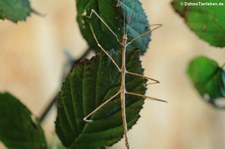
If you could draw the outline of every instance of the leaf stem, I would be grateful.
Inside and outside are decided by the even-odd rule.
[[[39,118],[40,122],[42,123],[51,109],[56,102],[58,97],[58,95],[56,95],[50,102],[44,110]]]
[[[225,66],[225,62],[224,62],[221,67],[223,69]]]
[[[47,115],[56,102],[58,98],[58,93],[49,103],[43,111],[39,118],[41,124],[43,121],[44,121]],[[73,68],[73,66],[74,68],[76,64],[77,64],[82,60],[90,53],[91,49],[89,47],[77,60],[73,60],[73,62],[71,64],[72,68],[71,66],[71,71]]]
[[[75,68],[76,63],[77,64],[86,57],[87,57],[87,56],[91,51],[93,49],[89,48],[80,56],[81,57],[76,60],[77,61],[74,60],[72,64],[72,67],[71,70],[74,66]]]

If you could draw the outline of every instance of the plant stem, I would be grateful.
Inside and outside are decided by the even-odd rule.
[[[43,111],[39,118],[41,124],[43,121],[44,121],[47,115],[51,109],[57,101],[58,97],[58,93],[49,103]],[[71,64],[71,70],[72,70],[74,66],[75,68],[75,64],[76,65],[82,60],[90,53],[91,49],[89,47],[77,60],[73,60],[73,62]]]
[[[53,106],[56,102],[58,97],[58,95],[56,95],[50,102],[44,110],[41,115],[39,119],[41,123],[42,123],[49,112]]]
[[[71,70],[73,67],[75,67],[76,63],[77,64],[86,57],[87,57],[87,56],[91,51],[93,49],[88,48],[80,57],[81,58],[79,58],[75,61],[73,61]]]
[[[224,68],[225,66],[225,61],[221,67],[222,68]]]

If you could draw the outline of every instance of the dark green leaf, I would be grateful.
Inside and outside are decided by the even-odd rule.
[[[83,36],[87,41],[90,47],[95,48],[93,49],[98,49],[96,42],[93,37],[92,33],[87,22],[89,20],[93,27],[96,35],[101,45],[107,50],[116,49],[120,50],[121,46],[117,41],[115,37],[96,15],[93,15],[91,20],[84,16],[90,16],[91,9],[94,9],[108,25],[118,37],[120,41],[122,41],[122,37],[124,33],[124,28],[126,28],[128,36],[128,41],[148,31],[149,31],[149,25],[145,14],[140,2],[137,0],[120,0],[120,3],[118,3],[118,0],[77,0],[77,8],[78,12],[77,19],[81,32]],[[145,52],[148,46],[150,39],[150,33],[149,33],[132,43],[128,48],[129,49],[137,48],[141,49],[141,53]],[[123,27],[125,23],[126,27]]]
[[[219,107],[217,108],[222,108],[221,105],[217,104],[217,100],[223,98],[224,101],[225,99],[225,71],[223,68],[219,67],[217,63],[215,61],[208,58],[204,56],[199,56],[192,60],[188,68],[188,74],[192,81],[195,87],[198,91],[201,96],[210,103],[214,106]],[[225,107],[225,106],[223,107],[224,109]]]
[[[43,131],[38,122],[32,115],[30,111],[17,99],[15,97],[8,93],[1,93],[0,96],[0,140],[10,149],[47,149],[46,141],[44,135]]]
[[[76,66],[67,77],[59,94],[58,107],[58,111],[56,123],[56,131],[60,139],[65,146],[71,149],[86,149],[90,148],[92,149],[114,144],[116,142],[123,136],[123,131],[120,100],[119,96],[96,112],[91,118],[94,121],[90,123],[84,123],[83,118],[96,108],[99,105],[114,95],[120,89],[120,74],[116,68],[109,59],[109,58],[100,53],[90,60],[86,60]],[[129,129],[135,124],[139,117],[139,113],[145,100],[139,97],[126,95],[126,108],[128,127]],[[147,80],[137,77],[126,75],[126,86],[127,90],[137,93],[144,94],[146,89],[145,85]],[[143,75],[143,69],[141,68],[141,64],[139,60],[139,50],[133,50],[127,53],[127,61],[126,63],[128,71],[135,72]],[[120,66],[121,57],[121,53],[112,51],[111,49],[110,54]]]
[[[184,0],[175,0],[171,3],[175,11],[182,16],[189,28],[194,32],[202,39],[212,45],[218,47],[225,47],[225,23],[224,19],[225,13],[225,0],[188,0],[190,1]],[[216,3],[219,5],[217,6],[202,6],[203,3],[205,4]],[[199,6],[189,6],[187,5],[191,3],[197,5]],[[218,4],[224,4],[222,5],[218,6],[220,5]]]
[[[17,23],[15,22],[26,20],[26,19],[30,14],[32,10],[30,6],[30,4],[28,0],[0,0],[0,19],[5,19],[12,20],[10,21]]]

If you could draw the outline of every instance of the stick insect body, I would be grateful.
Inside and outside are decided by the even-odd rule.
[[[121,74],[121,80],[120,87],[119,91],[110,98],[104,102],[86,116],[82,119],[86,122],[92,122],[92,120],[87,119],[105,105],[111,101],[120,94],[121,104],[122,117],[124,132],[125,144],[127,149],[131,148],[129,146],[127,132],[128,132],[127,125],[126,116],[125,97],[126,93],[128,95],[138,96],[139,97],[146,98],[157,101],[166,102],[166,101],[152,97],[143,95],[141,94],[130,92],[126,90],[126,83],[125,85],[126,80],[125,76],[127,74],[139,77],[150,80],[153,82],[150,84],[155,84],[160,82],[156,80],[149,77],[143,76],[143,75],[131,72],[129,72],[126,68],[126,50],[128,45],[129,45],[136,40],[146,35],[152,31],[152,30],[149,31],[136,37],[130,41],[128,41],[127,33],[125,32],[123,36],[121,42],[118,37],[113,31],[107,24],[98,14],[94,9],[92,9],[90,15],[85,17],[87,17],[89,20],[94,15],[104,24],[115,37],[118,42],[119,42],[121,46],[122,56],[122,60],[121,67],[119,67],[117,63],[115,61],[107,52],[101,45],[98,40],[95,34],[93,27],[89,21],[88,21],[91,31],[96,42],[98,47],[100,48],[111,61],[115,66],[117,69]],[[161,26],[160,24],[155,28],[153,30],[160,27]]]

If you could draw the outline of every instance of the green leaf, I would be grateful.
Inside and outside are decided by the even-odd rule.
[[[218,99],[225,100],[225,71],[223,68],[219,67],[217,63],[215,61],[208,58],[204,56],[200,56],[195,58],[194,58],[189,65],[188,70],[188,74],[192,81],[195,87],[198,91],[201,96],[208,102],[214,106],[220,108],[225,108],[225,106],[221,106],[221,105],[216,103]]]
[[[16,98],[10,94],[8,93],[0,93],[0,119],[1,117],[0,124],[0,140],[10,149],[47,149],[46,141],[44,135],[43,131],[38,122],[33,116],[29,110]]]
[[[0,0],[0,19],[6,19],[10,20],[15,23],[18,23],[16,22],[21,21],[26,20],[26,19],[30,14],[32,10],[30,6],[30,2],[27,0]]]
[[[203,40],[207,42],[213,46],[220,47],[225,47],[225,23],[224,19],[225,13],[225,0],[188,0],[190,1],[184,0],[175,0],[171,3],[175,11],[183,18],[190,29],[194,32]],[[216,3],[218,4],[218,6],[203,6],[199,4],[209,4]],[[199,6],[189,6],[187,5],[191,3],[197,5]],[[219,7],[219,4],[224,4],[220,6]]]
[[[120,88],[120,74],[116,68],[109,59],[108,57],[98,52],[98,55],[89,60],[85,60],[81,63],[77,65],[67,77],[59,94],[57,119],[56,122],[56,131],[60,139],[65,146],[71,149],[89,148],[93,149],[114,144],[116,142],[121,139],[123,135],[123,131],[121,111],[120,96],[117,97],[99,110],[90,118],[94,122],[88,123],[84,122],[82,119],[102,103],[114,95]],[[128,126],[129,129],[136,123],[139,117],[139,113],[145,100],[139,97],[126,95],[126,110]],[[126,75],[126,87],[128,91],[141,94],[145,94],[146,88],[146,80],[142,78],[129,75]],[[141,63],[139,59],[139,50],[133,50],[126,53],[126,64],[128,71],[143,74],[143,70],[141,67]],[[116,61],[120,67],[121,57],[121,53],[111,50],[109,53]]]
[[[91,9],[94,9],[101,17],[113,31],[118,37],[120,41],[122,41],[122,37],[124,33],[124,27],[127,31],[128,37],[128,41],[148,31],[149,31],[149,26],[146,15],[142,7],[140,2],[137,0],[120,0],[120,3],[118,3],[118,0],[76,0],[77,10],[77,20],[79,24],[80,29],[83,36],[87,41],[90,47],[94,49],[99,49],[94,38],[87,21],[90,21],[94,29],[96,35],[101,45],[107,50],[116,49],[120,50],[121,46],[117,41],[115,37],[96,15],[93,14],[91,20],[86,17],[89,16],[91,12]],[[149,33],[132,43],[127,49],[139,48],[142,55],[146,50],[148,48],[148,44],[150,40],[150,33]],[[126,25],[126,27],[123,26]]]

